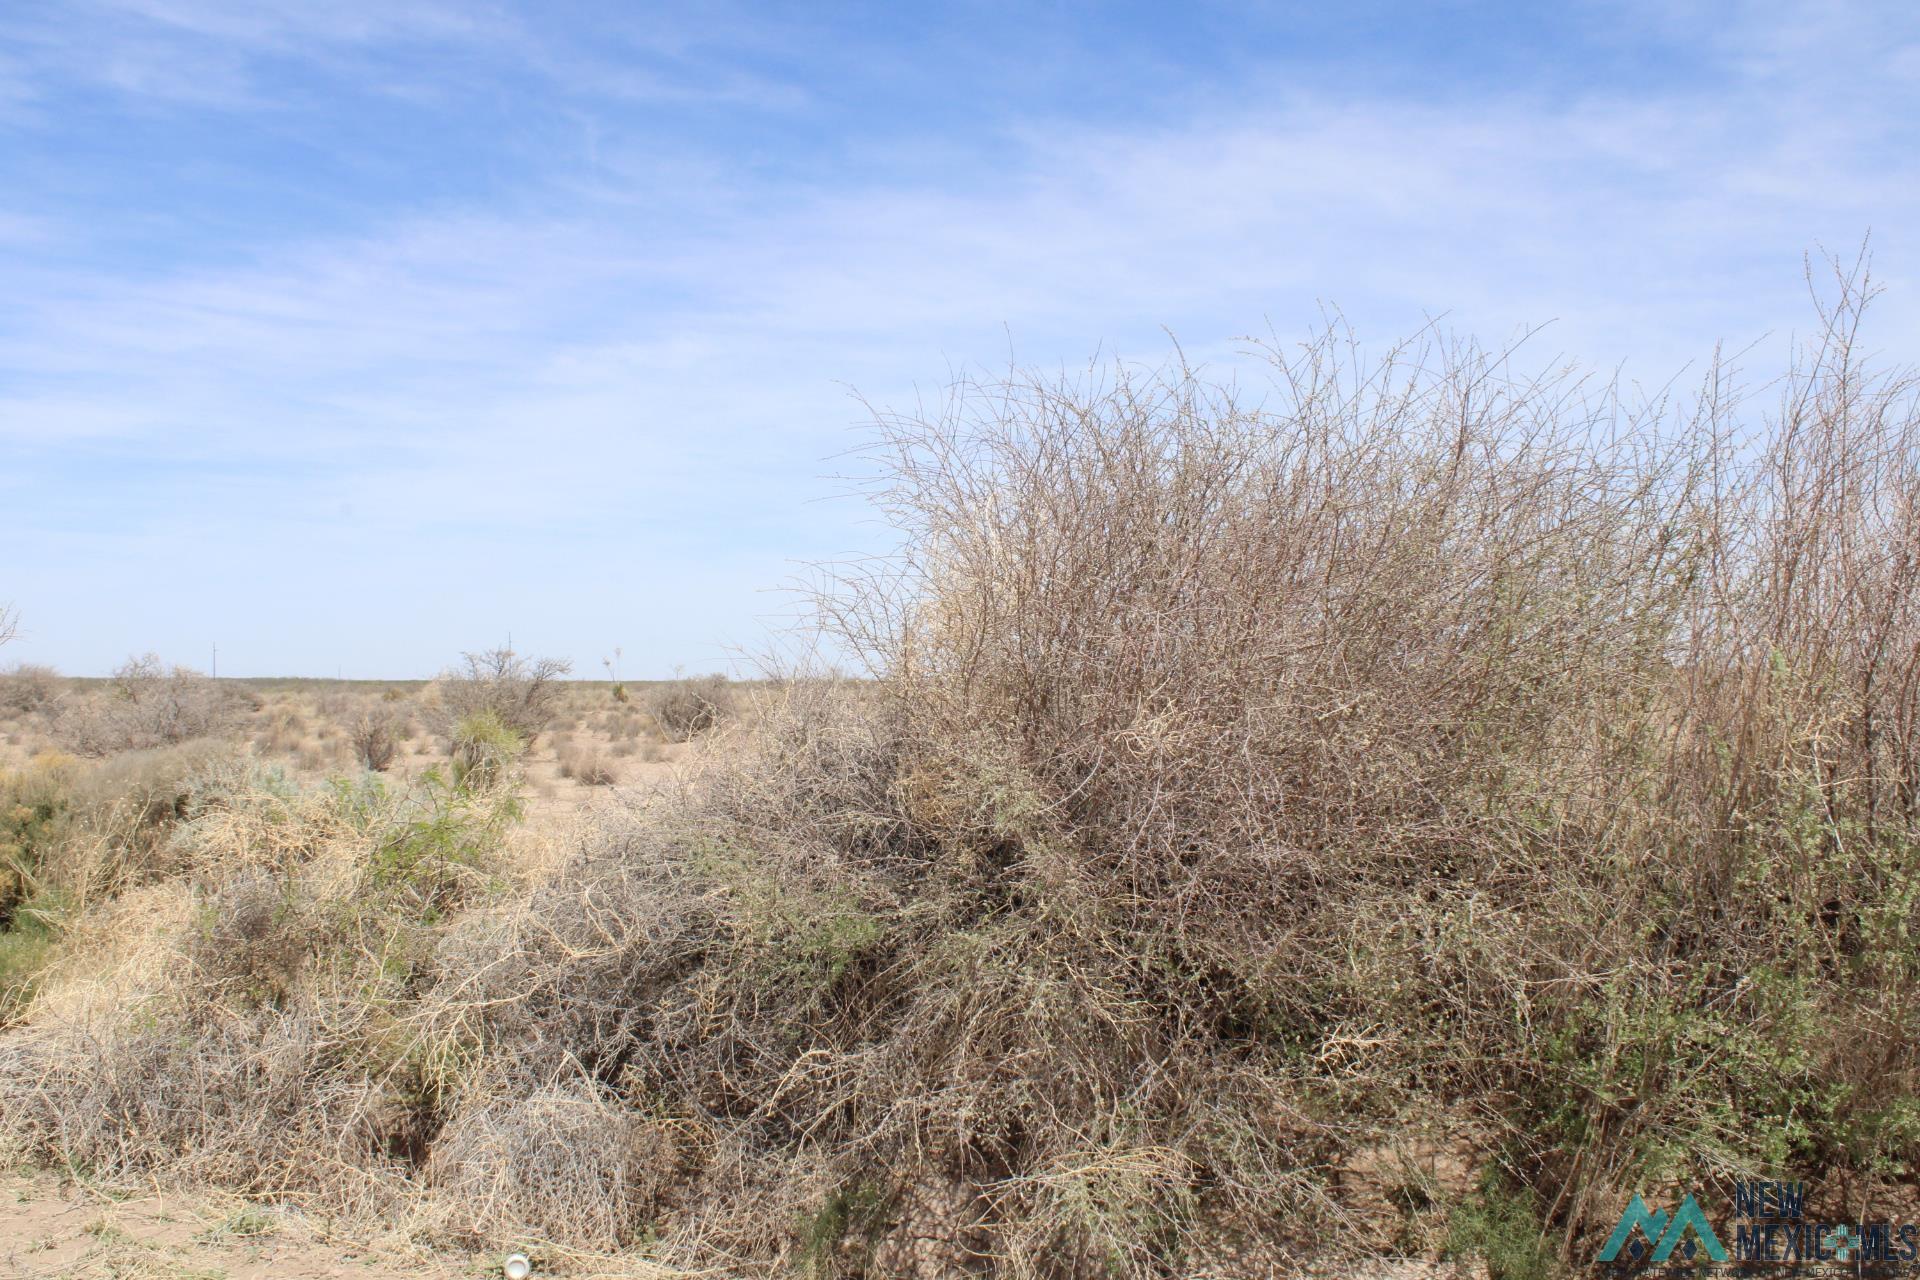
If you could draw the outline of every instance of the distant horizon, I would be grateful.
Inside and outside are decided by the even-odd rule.
[[[446,673],[438,672],[431,676],[373,677],[341,677],[337,676],[220,674],[212,677],[204,668],[195,668],[188,664],[168,664],[188,669],[217,680],[266,684],[289,683],[403,685],[410,684],[429,685]],[[590,676],[575,674],[560,677],[558,683],[569,685],[623,685],[642,686],[672,684],[689,677],[713,674],[707,671],[689,671],[657,677],[643,676],[627,676],[618,681],[604,675]],[[114,678],[112,673],[94,675],[58,672],[62,678],[91,683],[111,682]],[[771,678],[757,673],[728,677],[738,683],[749,683]]]
[[[1538,325],[1526,361],[1568,361],[1654,389],[1705,364],[1721,341],[1763,380],[1813,323],[1802,259],[1870,248],[1882,293],[1866,341],[1897,364],[1920,343],[1920,15],[1895,4],[1204,5],[874,7],[626,6],[198,0],[70,0],[0,12],[0,393],[0,599],[21,611],[21,635],[0,658],[99,676],[135,652],[202,668],[217,641],[223,670],[416,680],[501,637],[589,672],[618,644],[632,672],[731,669],[794,610],[781,586],[816,564],[885,550],[888,539],[847,478],[867,410],[934,402],[955,372],[1171,359],[1170,331],[1197,365],[1259,385],[1242,335],[1301,336],[1336,307],[1373,350],[1429,323],[1497,346]]]

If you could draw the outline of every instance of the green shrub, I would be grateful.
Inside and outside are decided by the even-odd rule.
[[[1490,1280],[1550,1280],[1563,1274],[1542,1220],[1538,1200],[1530,1190],[1515,1186],[1496,1173],[1484,1177],[1474,1194],[1455,1208],[1450,1218],[1446,1252],[1450,1257],[1484,1259]]]
[[[457,785],[478,789],[492,787],[504,781],[526,748],[523,738],[497,714],[489,709],[468,715],[455,726],[452,735],[453,778]]]
[[[40,756],[20,773],[0,773],[0,931],[9,928],[19,905],[48,887],[49,865],[55,860],[57,846],[66,838],[77,762],[49,754]]]

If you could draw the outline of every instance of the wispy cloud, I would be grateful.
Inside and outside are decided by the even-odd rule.
[[[566,122],[567,154],[543,163],[510,148],[463,152],[460,193],[423,199],[432,179],[367,195],[333,226],[267,225],[220,253],[193,241],[176,258],[88,251],[113,217],[97,212],[49,232],[48,207],[0,218],[0,270],[10,282],[0,326],[0,444],[17,460],[0,536],[35,549],[13,588],[36,626],[33,652],[84,671],[150,643],[192,654],[209,627],[262,668],[418,672],[496,625],[587,661],[616,641],[654,668],[713,659],[720,640],[748,640],[791,561],[855,550],[873,537],[823,479],[858,417],[845,384],[898,400],[958,362],[1077,361],[1100,349],[1157,358],[1167,324],[1200,356],[1231,364],[1237,336],[1273,324],[1284,334],[1336,301],[1369,337],[1391,339],[1435,312],[1496,340],[1548,319],[1551,348],[1662,379],[1723,336],[1738,343],[1806,321],[1798,255],[1821,242],[1848,251],[1872,227],[1889,291],[1878,332],[1896,350],[1920,336],[1913,153],[1912,46],[1883,34],[1843,67],[1826,55],[1848,35],[1789,12],[1714,41],[1708,85],[1677,77],[1659,91],[1536,81],[1443,100],[1258,77],[1145,121],[1045,107],[998,113],[973,150],[937,165],[871,163],[915,138],[912,128],[814,148],[809,166],[761,153],[756,129],[729,118],[677,139],[635,116],[617,61],[582,49],[578,31],[546,39],[515,65],[544,83],[580,71],[561,105],[545,90],[516,90]],[[284,7],[141,0],[127,19],[217,48],[241,96],[270,83],[259,62],[318,44],[382,61],[415,40],[501,51],[529,22],[519,11]],[[822,112],[835,87],[767,73],[712,32],[636,36],[678,69],[738,67],[707,82],[774,120]],[[155,574],[200,584],[192,608],[150,585]],[[633,92],[679,110],[640,69]],[[438,73],[424,60],[409,75],[430,91]],[[382,625],[341,619],[343,600]],[[511,165],[482,183],[472,164]]]

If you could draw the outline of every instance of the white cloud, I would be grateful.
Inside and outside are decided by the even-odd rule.
[[[330,605],[270,561],[353,564],[356,596],[370,612],[413,619],[404,636],[326,637],[368,671],[404,670],[403,645],[439,654],[503,601],[436,596],[423,614],[421,579],[473,552],[517,567],[483,591],[523,592],[569,645],[639,611],[653,635],[623,638],[638,664],[701,659],[716,636],[742,640],[770,603],[745,592],[785,577],[789,559],[848,551],[864,537],[850,508],[811,505],[858,415],[842,382],[897,401],[956,362],[996,364],[1009,346],[1037,363],[1078,362],[1097,348],[1158,358],[1167,324],[1200,356],[1230,362],[1236,336],[1273,324],[1284,337],[1334,301],[1375,341],[1397,337],[1434,311],[1496,343],[1527,324],[1558,320],[1539,345],[1661,379],[1726,337],[1735,345],[1808,322],[1798,254],[1821,243],[1848,253],[1870,226],[1890,292],[1880,315],[1880,345],[1909,351],[1920,332],[1920,190],[1908,151],[1885,147],[1885,118],[1915,106],[1897,41],[1850,67],[1788,56],[1822,34],[1795,23],[1748,57],[1765,71],[1733,87],[1636,95],[1519,93],[1445,105],[1298,95],[1168,121],[1152,131],[1033,122],[996,166],[837,190],[767,189],[723,166],[663,195],[660,168],[606,166],[525,194],[539,212],[398,216],[374,233],[321,237],[215,269],[80,269],[31,258],[34,221],[0,222],[0,259],[13,304],[0,322],[0,440],[32,457],[185,460],[190,477],[146,483],[121,475],[0,519],[0,535],[54,547],[41,572],[48,654],[85,670],[126,646],[59,593],[60,576],[114,548],[130,575],[151,570],[159,547],[185,557],[245,539],[224,581],[284,623],[286,665],[299,666]],[[232,44],[272,47],[305,21],[338,43],[388,38],[374,17],[151,0],[143,16]],[[1882,85],[1879,114],[1862,114],[1844,82]]]

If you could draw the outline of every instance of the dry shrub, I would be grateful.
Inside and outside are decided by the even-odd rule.
[[[452,1212],[459,1234],[484,1242],[504,1240],[565,1242],[569,1247],[608,1250],[637,1242],[654,1215],[660,1193],[677,1175],[674,1128],[637,1113],[607,1087],[589,1077],[494,1099],[477,1089],[436,1138],[425,1174]]]
[[[702,677],[677,679],[652,688],[648,695],[648,711],[663,734],[673,741],[684,742],[710,729],[734,713],[735,701],[732,687],[726,676],[717,673]],[[609,714],[605,727],[609,733],[616,732],[623,722]],[[626,725],[637,732],[637,724],[628,719]]]
[[[268,712],[266,729],[253,738],[256,749],[264,753],[278,755],[289,755],[297,752],[307,738],[308,724],[304,715],[296,706],[277,705]]]
[[[156,1170],[266,1196],[297,1195],[346,1209],[387,1211],[441,1121],[428,1101],[449,1087],[455,1060],[395,1017],[428,972],[440,923],[495,884],[494,860],[515,809],[508,793],[482,795],[430,777],[417,787],[393,791],[376,777],[301,791],[245,762],[200,776],[192,803],[169,837],[174,876],[99,904],[76,922],[62,977],[36,994],[27,1022],[0,1043],[0,1130],[28,1155],[58,1154],[110,1179]]]
[[[344,691],[329,691],[319,695],[314,704],[322,720],[340,724],[350,723],[363,709],[365,697]]]
[[[514,779],[514,767],[526,750],[526,741],[493,711],[482,711],[464,718],[453,728],[450,751],[455,782],[478,789],[497,787]]]
[[[558,754],[559,771],[562,776],[589,786],[611,786],[619,780],[617,770],[598,744],[569,745]]]
[[[155,654],[127,660],[113,675],[106,693],[71,700],[63,706],[55,728],[65,747],[80,755],[97,756],[180,743],[191,739],[224,736],[235,729],[247,702],[239,692],[186,667],[164,668]]]
[[[307,774],[327,774],[333,772],[345,762],[346,756],[338,745],[321,742],[303,743],[294,753],[294,767]]]
[[[436,683],[437,703],[441,722],[436,731],[447,734],[456,724],[482,714],[491,714],[516,735],[524,746],[531,747],[552,719],[568,692],[562,678],[572,670],[569,662],[552,658],[530,659],[506,647],[485,652],[464,654],[461,667],[445,672]]]
[[[58,849],[58,861],[47,869],[48,883],[79,905],[106,900],[132,887],[184,872],[192,863],[173,839],[179,824],[211,808],[223,807],[227,793],[252,766],[225,744],[205,741],[117,754],[74,776],[69,791],[70,824]]]
[[[16,716],[28,715],[48,709],[60,693],[63,682],[54,669],[44,665],[20,663],[0,675],[0,713]]]
[[[396,757],[405,726],[405,716],[390,703],[382,702],[363,707],[353,718],[347,730],[348,740],[357,761],[366,769],[383,773],[390,767]]]
[[[662,1262],[750,1273],[1173,1277],[1293,1274],[1311,1252],[1390,1249],[1397,1224],[1355,1221],[1414,1198],[1380,1192],[1382,1156],[1412,1131],[1458,1166],[1434,1212],[1584,1249],[1630,1189],[1789,1169],[1850,1215],[1920,1164],[1920,957],[1920,432],[1911,380],[1860,368],[1851,343],[1862,290],[1850,279],[1818,345],[1784,382],[1774,414],[1749,422],[1717,370],[1691,405],[1635,409],[1453,346],[1356,366],[1339,335],[1274,358],[1277,391],[1256,409],[1187,372],[963,387],[934,419],[882,419],[883,504],[904,551],[883,576],[847,575],[821,603],[839,654],[865,655],[870,683],[792,677],[771,689],[734,753],[711,753],[685,787],[648,809],[609,806],[568,867],[515,904],[415,894],[400,943],[376,875],[287,877],[295,920],[384,922],[318,934],[302,964],[263,944],[251,984],[170,967],[140,1021],[81,1037],[49,1016],[0,1036],[0,1115],[28,1148],[109,1169],[167,1168],[335,1199],[383,1170],[426,1169],[463,1232],[535,1231],[594,1247],[652,1237]],[[236,891],[234,937],[267,939],[275,914]],[[405,956],[376,999],[349,997],[377,954]],[[522,1186],[508,1172],[533,1150],[554,1162]],[[95,1099],[101,1080],[140,1079],[145,1092]]]

